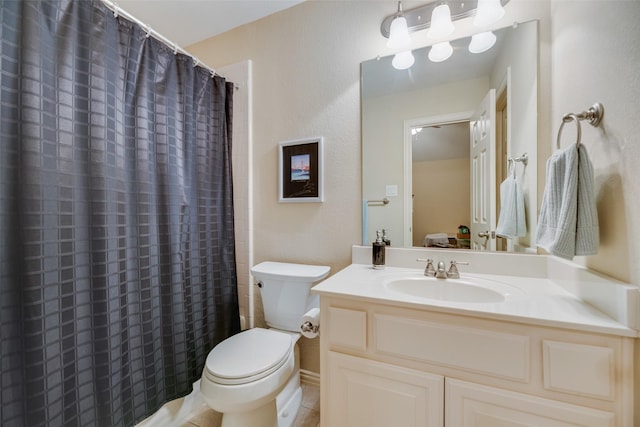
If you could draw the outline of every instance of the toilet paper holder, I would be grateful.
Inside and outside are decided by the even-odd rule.
[[[314,325],[311,321],[306,321],[301,324],[301,330],[302,332],[311,333],[318,333],[319,327],[319,323],[318,325]]]

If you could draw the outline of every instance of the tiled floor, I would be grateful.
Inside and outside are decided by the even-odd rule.
[[[199,390],[195,390],[193,394],[181,399],[171,402],[165,406],[153,416],[141,423],[135,427],[219,427],[221,424],[221,414],[209,408],[201,399],[199,394]],[[320,395],[318,386],[306,384],[302,384],[302,400],[301,405],[292,427],[319,427],[320,423]],[[178,421],[182,419],[187,421]]]
[[[300,409],[292,427],[320,427],[320,394],[319,387],[317,386],[306,384],[302,384],[302,401]]]

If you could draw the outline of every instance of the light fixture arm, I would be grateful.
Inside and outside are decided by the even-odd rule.
[[[380,30],[383,36],[388,38],[391,23],[399,14],[403,14],[407,22],[409,32],[414,32],[430,28],[431,24],[431,17],[434,8],[441,4],[440,0],[405,11],[402,11],[402,7],[400,1],[398,4],[398,12],[392,15],[387,16],[382,22]],[[469,0],[464,2],[458,1],[448,2],[451,12],[451,19],[454,21],[473,16],[476,11],[478,0]],[[510,0],[500,0],[502,6],[506,5]]]
[[[394,14],[392,19],[396,17],[401,16],[403,15],[402,2],[400,1],[398,1],[398,6],[396,14]]]

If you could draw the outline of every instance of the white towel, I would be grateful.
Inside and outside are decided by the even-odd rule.
[[[498,223],[496,230],[497,235],[508,238],[513,238],[525,236],[526,232],[526,222],[525,215],[524,198],[520,184],[517,177],[510,174],[500,186],[500,211]]]
[[[573,145],[566,149],[557,151],[547,162],[546,182],[538,224],[536,239],[536,244],[551,254],[571,260],[575,255],[591,255],[597,253],[599,242],[599,232],[594,188],[593,169],[585,148],[581,145],[577,148]]]
[[[578,199],[577,214],[576,241],[575,255],[580,256],[592,255],[597,254],[599,246],[599,224],[598,220],[595,187],[595,182],[593,166],[590,160],[585,147],[580,144],[579,149]]]

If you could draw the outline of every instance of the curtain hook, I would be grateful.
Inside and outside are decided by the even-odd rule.
[[[213,69],[212,68],[210,72],[212,80],[214,77],[215,79],[215,70]]]
[[[113,13],[114,18],[118,18],[119,14],[119,8],[118,4],[114,2],[113,5],[114,8]]]
[[[151,35],[152,29],[150,25],[147,25],[145,36],[145,38],[149,38]]]
[[[173,45],[174,49],[173,51],[174,55],[177,55],[178,53],[179,47],[177,43],[174,43]]]
[[[199,61],[200,62],[198,58],[194,56],[193,59],[193,67],[195,68],[199,65]]]

